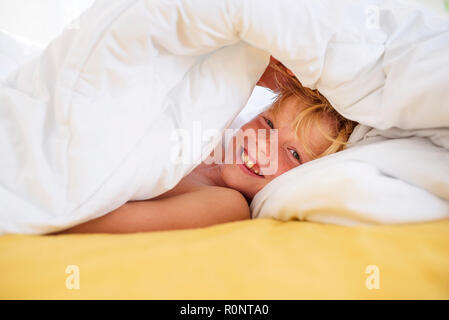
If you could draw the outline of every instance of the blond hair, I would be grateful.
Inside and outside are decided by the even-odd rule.
[[[336,111],[329,102],[318,90],[314,90],[304,87],[297,78],[289,75],[285,69],[274,63],[270,63],[270,66],[276,71],[275,76],[276,83],[280,91],[276,97],[270,109],[275,116],[281,111],[281,105],[288,97],[297,97],[305,107],[302,111],[297,114],[292,124],[292,128],[296,131],[295,140],[301,137],[306,151],[313,160],[342,150],[346,147],[348,139],[357,124],[358,123],[345,118]],[[312,127],[316,125],[321,134],[332,144],[320,154],[315,154],[307,142],[307,135]],[[334,120],[333,136],[330,135],[321,127],[322,119],[326,117],[330,117]],[[276,74],[280,74],[279,78]]]

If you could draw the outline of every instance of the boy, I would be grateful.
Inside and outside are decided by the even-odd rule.
[[[259,114],[241,128],[239,133],[243,133],[243,139],[236,135],[224,151],[222,161],[231,147],[233,156],[231,163],[202,163],[180,181],[174,188],[155,198],[144,201],[129,202],[117,209],[101,217],[70,228],[59,233],[127,233],[195,228],[251,218],[249,204],[256,193],[272,180],[285,172],[314,159],[342,150],[356,123],[344,118],[335,111],[325,97],[317,91],[303,87],[290,71],[272,57],[268,67],[258,84],[268,87],[279,94],[269,109]],[[254,132],[256,136],[260,129],[266,132],[267,139],[258,139],[252,144],[245,144],[245,133]],[[276,140],[271,140],[273,133]]]

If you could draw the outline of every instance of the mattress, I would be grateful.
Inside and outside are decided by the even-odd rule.
[[[9,235],[0,237],[0,299],[6,299],[449,299],[449,221],[392,226],[367,226],[349,227],[297,221],[281,222],[269,219],[259,219],[220,225],[201,229],[121,235],[108,235],[104,234],[51,236]]]

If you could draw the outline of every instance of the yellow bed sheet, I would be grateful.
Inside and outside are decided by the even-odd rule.
[[[230,223],[202,229],[122,235],[84,235],[38,236],[12,235],[0,237],[0,298],[7,299],[255,299],[449,299],[449,221],[397,226],[347,227],[292,221],[287,223],[266,219]],[[77,279],[80,286],[76,290]]]

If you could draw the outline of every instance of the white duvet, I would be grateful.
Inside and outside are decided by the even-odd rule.
[[[45,233],[60,230],[103,215],[130,200],[150,199],[172,188],[210,153],[221,137],[223,130],[231,125],[245,105],[271,54],[291,69],[306,86],[319,89],[344,116],[362,123],[351,137],[351,146],[348,150],[298,167],[275,179],[257,194],[251,205],[253,217],[292,218],[349,225],[364,223],[400,223],[449,218],[449,22],[423,9],[401,1],[199,0],[99,0],[80,17],[79,28],[66,30],[39,55],[8,76],[0,85],[0,233]],[[171,135],[176,129],[195,130],[194,123],[204,130],[215,129],[217,133],[202,141],[201,148],[189,151],[184,144],[174,144]],[[178,154],[191,152],[192,163],[175,163],[170,159],[174,151]]]

